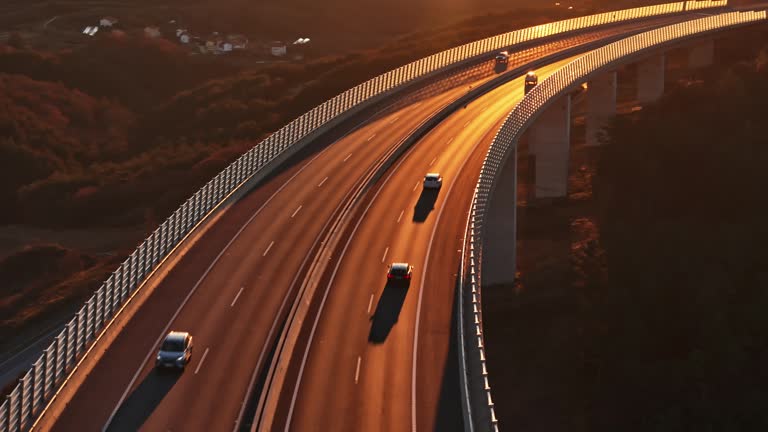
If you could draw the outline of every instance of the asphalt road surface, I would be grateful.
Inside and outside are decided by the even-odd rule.
[[[290,305],[287,294],[294,289],[310,251],[342,199],[368,168],[391,147],[407,136],[418,123],[440,107],[465,92],[462,87],[410,106],[358,129],[317,155],[274,178],[239,202],[228,211],[170,273],[117,338],[53,427],[61,431],[100,430],[114,413],[109,430],[233,430],[254,371],[263,365],[268,340],[275,336],[277,319]],[[191,331],[195,340],[193,359],[183,374],[156,371],[153,366],[159,339],[169,330]]]
[[[370,168],[426,118],[467,91],[460,86],[419,101],[358,128],[319,153],[282,172],[232,206],[169,273],[112,344],[51,429],[63,431],[98,431],[109,423],[109,430],[187,431],[234,430],[254,372],[265,366],[266,355],[280,320],[289,307],[314,247],[342,201]],[[356,230],[333,281],[313,340],[295,402],[284,414],[292,430],[406,430],[415,428],[448,430],[460,413],[452,383],[450,345],[452,293],[461,233],[480,161],[502,116],[523,96],[519,79],[459,111],[422,140],[392,172]],[[152,367],[160,339],[169,330],[190,331],[195,337],[195,351],[185,373],[159,372]],[[410,287],[385,286],[385,274],[388,261],[411,261],[416,267]],[[421,192],[421,179],[427,171],[441,171],[446,180],[439,194]],[[437,412],[446,413],[446,426],[436,422]],[[542,79],[554,66],[539,70]],[[528,55],[544,55],[541,49]],[[564,47],[562,42],[547,50]]]
[[[456,270],[459,264],[462,235],[473,190],[484,155],[502,119],[523,96],[522,77],[476,100],[443,122],[413,147],[385,180],[346,247],[328,287],[327,297],[318,316],[316,330],[310,343],[300,385],[295,386],[295,402],[285,415],[291,419],[279,421],[273,430],[310,431],[352,431],[463,430],[459,402],[455,347],[451,350],[451,330]],[[404,260],[415,266],[411,283],[389,282],[386,278],[387,264]],[[445,179],[440,192],[422,189],[422,178],[426,172],[440,172]],[[543,67],[538,72],[541,80],[569,60]]]

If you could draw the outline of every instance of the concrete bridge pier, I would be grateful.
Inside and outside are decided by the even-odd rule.
[[[708,39],[703,41],[699,41],[688,50],[688,67],[691,69],[696,69],[714,65],[714,58],[715,48],[714,39]]]
[[[664,54],[660,54],[647,59],[639,63],[637,69],[637,101],[642,104],[654,102],[662,96],[664,91],[665,71],[665,58]]]
[[[498,285],[507,285],[514,282],[516,277],[517,189],[517,161],[518,143],[514,143],[514,149],[502,168],[489,203],[483,243],[482,260],[482,283],[484,288],[492,287]]]
[[[571,100],[570,95],[565,95],[555,101],[535,120],[528,133],[529,154],[533,159],[535,189],[533,194],[535,198],[558,198],[567,196],[569,158],[570,136]]]
[[[600,144],[599,139],[599,133],[611,118],[615,116],[616,112],[617,90],[617,72],[608,72],[596,77],[588,82],[587,92],[586,123],[586,145],[591,146],[596,146]]]

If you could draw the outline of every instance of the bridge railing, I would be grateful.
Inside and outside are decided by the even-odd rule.
[[[28,430],[45,411],[91,347],[120,311],[153,273],[195,228],[225,200],[250,180],[274,168],[317,136],[370,104],[396,93],[406,86],[426,79],[450,68],[493,55],[496,51],[546,38],[584,30],[599,26],[682,12],[693,2],[706,9],[726,6],[727,0],[692,2],[677,2],[586,16],[531,27],[487,38],[447,50],[408,64],[378,76],[338,95],[297,118],[256,145],[226,168],[190,197],[132,252],[85,303],[46,349],[0,406],[0,432]]]
[[[766,20],[766,11],[721,14],[664,27],[621,40],[591,52],[564,66],[532,89],[508,115],[494,138],[483,163],[470,210],[468,231],[465,246],[469,258],[464,272],[467,290],[463,293],[466,308],[473,312],[465,317],[466,337],[465,347],[468,367],[468,390],[473,397],[471,405],[473,424],[470,429],[498,431],[498,423],[492,398],[483,337],[482,300],[482,259],[484,230],[487,219],[489,202],[499,179],[501,169],[509,158],[516,154],[517,141],[528,126],[551,104],[559,97],[574,89],[594,75],[610,70],[623,63],[636,60],[652,51],[693,38],[704,36],[711,33]]]

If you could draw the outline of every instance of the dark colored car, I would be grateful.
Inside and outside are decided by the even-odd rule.
[[[188,332],[171,331],[164,339],[156,358],[156,367],[177,368],[183,370],[190,360],[193,346],[192,337]]]
[[[524,94],[526,94],[533,88],[538,84],[538,78],[535,72],[531,71],[526,74],[524,84]]]
[[[407,263],[393,263],[389,266],[389,270],[387,274],[387,279],[399,279],[410,280],[412,276],[412,271],[413,267]]]
[[[505,66],[508,64],[509,58],[509,54],[507,51],[503,51],[496,55],[495,60],[496,64]]]

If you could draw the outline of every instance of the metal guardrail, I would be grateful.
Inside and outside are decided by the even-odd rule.
[[[636,35],[610,44],[575,60],[557,71],[531,90],[517,106],[510,112],[494,138],[483,163],[470,210],[468,237],[464,249],[469,251],[465,278],[471,290],[466,292],[468,308],[472,310],[472,315],[466,315],[469,320],[468,341],[464,347],[469,362],[479,366],[474,370],[468,370],[470,393],[482,396],[473,400],[470,408],[473,412],[474,429],[498,432],[498,420],[495,413],[485,356],[482,319],[481,296],[483,236],[489,202],[497,183],[502,168],[511,155],[516,153],[516,143],[527,127],[556,99],[595,75],[642,56],[650,51],[711,33],[766,20],[766,11],[752,11],[721,14],[664,27]]]
[[[682,12],[695,3],[698,8],[715,8],[725,6],[728,0],[679,2],[604,13],[540,25],[491,37],[450,49],[408,64],[376,77],[338,95],[297,118],[249,150],[195,193],[157,228],[112,274],[80,309],[34,364],[0,406],[0,432],[15,432],[29,429],[45,410],[89,348],[136,291],[193,230],[229,196],[253,177],[270,169],[306,144],[314,137],[366,106],[391,95],[406,86],[458,65],[528,42],[603,25]]]

